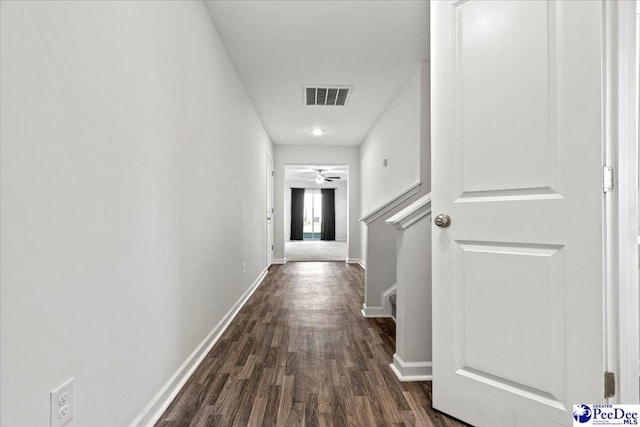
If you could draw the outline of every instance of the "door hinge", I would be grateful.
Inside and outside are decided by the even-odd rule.
[[[605,193],[610,192],[613,190],[614,186],[614,171],[612,167],[608,166],[604,166],[603,169],[603,192]]]
[[[274,245],[272,245],[271,249],[274,250]]]
[[[274,176],[274,171],[271,171],[271,175]]]
[[[613,372],[604,372],[604,398],[610,398],[615,396],[615,377]]]

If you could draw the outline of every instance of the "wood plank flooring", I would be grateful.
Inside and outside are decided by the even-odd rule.
[[[389,367],[395,347],[395,325],[391,319],[366,319],[360,313],[363,297],[364,272],[360,267],[342,262],[308,262],[272,266],[266,278],[201,364],[157,423],[156,427],[237,426],[465,426],[461,422],[436,411],[431,406],[431,382],[400,383]]]

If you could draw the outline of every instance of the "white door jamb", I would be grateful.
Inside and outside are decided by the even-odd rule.
[[[613,2],[605,1],[605,29],[604,52],[606,68],[603,90],[605,106],[604,147],[604,166],[613,166],[615,173],[614,181],[618,187],[605,195],[605,240],[606,244],[605,265],[605,305],[606,341],[605,370],[616,373],[616,393],[611,402],[630,404],[639,402],[638,360],[639,356],[638,244],[637,237],[638,224],[637,145],[637,120],[636,53],[635,2],[623,1]]]

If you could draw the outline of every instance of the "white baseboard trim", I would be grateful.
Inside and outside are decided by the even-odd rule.
[[[374,318],[391,317],[391,306],[383,307],[369,307],[365,304],[363,304],[361,312],[365,318]]]
[[[262,282],[267,274],[268,270],[266,267],[259,276],[249,288],[231,308],[221,321],[217,324],[205,338],[188,357],[163,386],[140,413],[131,423],[128,427],[150,427],[154,425],[174,399],[189,378],[205,357],[216,343],[240,310]]]
[[[274,257],[273,262],[273,264],[285,264],[287,263],[287,259],[286,258],[280,259],[275,259]]]
[[[391,305],[389,301],[390,296],[396,293],[397,285],[393,285],[384,292],[381,296],[381,306],[368,306],[363,303],[361,312],[365,318],[376,318],[387,317],[395,319],[392,315],[392,310]]]
[[[366,265],[365,264],[361,259],[355,258],[347,258],[346,261],[347,263],[352,264],[356,264],[360,265],[363,269],[366,269]]]
[[[405,362],[396,354],[393,355],[393,363],[390,364],[390,367],[397,377],[401,382],[422,381],[430,381],[433,379],[432,372],[432,362]]]

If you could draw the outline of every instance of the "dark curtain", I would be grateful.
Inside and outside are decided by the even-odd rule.
[[[305,189],[297,188],[291,188],[291,227],[290,240],[303,240],[304,206],[304,197]]]
[[[322,201],[322,215],[321,236],[321,240],[335,240],[335,189],[321,189]]]

